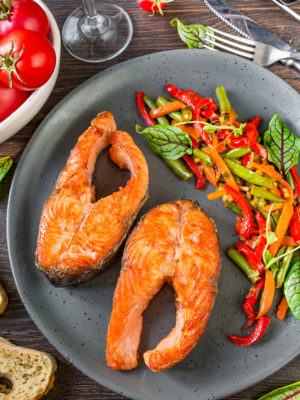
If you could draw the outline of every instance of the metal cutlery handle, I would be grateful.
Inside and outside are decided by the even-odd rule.
[[[296,61],[300,61],[300,52],[291,52],[290,58]]]
[[[291,9],[286,5],[285,5],[279,1],[278,0],[274,0],[272,1],[276,4],[292,16],[299,22],[300,22],[300,15]]]
[[[293,59],[284,59],[280,61],[282,62],[280,63],[284,63],[282,64],[293,67],[299,72],[300,72],[300,62],[298,62]]]

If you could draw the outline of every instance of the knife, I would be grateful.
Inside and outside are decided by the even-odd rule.
[[[300,22],[300,15],[291,9],[283,2],[279,0],[272,0],[273,2],[281,8],[288,13],[293,17],[299,22]]]
[[[279,38],[263,27],[233,7],[229,5],[222,0],[204,0],[204,2],[209,9],[220,19],[246,38],[266,43],[274,46],[282,50],[293,52],[297,51],[292,46]],[[280,60],[283,64],[295,67],[300,73],[300,63],[291,59],[286,60]]]

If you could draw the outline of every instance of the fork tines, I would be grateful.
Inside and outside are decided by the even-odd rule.
[[[239,37],[219,30],[215,28],[207,27],[209,30],[206,31],[205,42],[210,45],[204,47],[211,48],[219,48],[230,52],[247,58],[251,60],[254,58],[255,42],[251,40]],[[224,43],[230,46],[227,46],[222,43]],[[227,38],[232,39],[232,40],[225,39]]]

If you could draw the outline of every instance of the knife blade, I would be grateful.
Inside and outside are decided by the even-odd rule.
[[[249,39],[252,39],[272,45],[280,49],[292,52],[296,52],[296,49],[281,39],[276,36],[265,28],[222,0],[204,0],[204,2],[209,9],[219,18],[224,22],[243,36]],[[300,63],[293,60],[281,60],[283,64],[295,67],[300,72]]]

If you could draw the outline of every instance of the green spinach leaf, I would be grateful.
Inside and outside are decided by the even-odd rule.
[[[205,38],[206,32],[210,32],[213,37],[214,33],[208,28],[200,24],[184,25],[179,19],[175,18],[170,21],[171,26],[177,27],[178,33],[182,41],[187,44],[188,48],[203,48],[205,44],[213,48],[213,45],[205,42]]]
[[[163,158],[169,160],[175,160],[181,157],[185,154],[192,154],[192,142],[189,136],[178,127],[165,124],[159,124],[147,128],[141,131],[141,130],[137,128],[137,132],[145,136],[150,146],[155,153],[159,155]]]
[[[294,256],[291,263],[288,274],[285,281],[284,286],[284,293],[286,297],[289,307],[291,311],[296,318],[300,320],[300,256],[298,251]]]
[[[13,158],[9,156],[5,156],[5,157],[0,158],[0,181],[3,179],[11,167],[13,163]]]
[[[289,385],[285,386],[277,389],[259,398],[258,400],[288,400],[286,399],[293,400],[299,400],[300,396],[300,381],[299,381]]]
[[[280,119],[276,112],[269,123],[269,129],[265,132],[264,137],[264,145],[268,151],[268,155],[269,161],[275,164],[283,175],[287,174],[290,168],[298,163],[298,157],[300,150],[300,140],[295,134],[291,132],[288,128]]]

